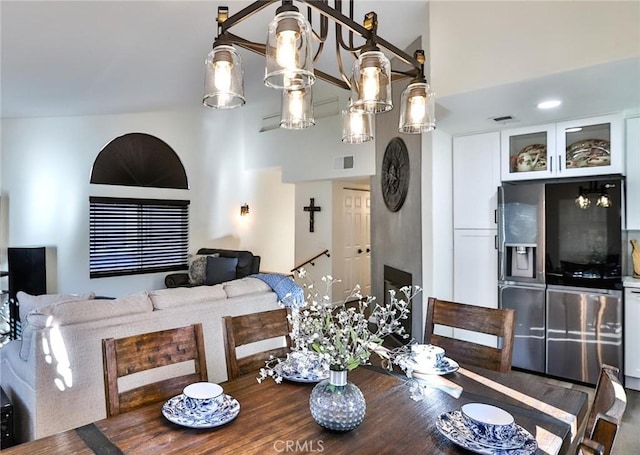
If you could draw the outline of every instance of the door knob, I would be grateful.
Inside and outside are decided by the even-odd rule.
[[[370,248],[366,248],[366,252],[368,253],[372,250]]]
[[[357,252],[358,254],[362,254],[363,250],[362,249],[358,249]]]

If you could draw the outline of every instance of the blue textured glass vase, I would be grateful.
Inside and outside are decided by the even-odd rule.
[[[338,431],[350,431],[362,423],[366,410],[366,404],[364,396],[358,387],[352,383],[347,381],[347,370],[338,371],[330,370],[330,377],[320,382],[313,388],[310,398],[310,410],[313,418],[320,425],[328,429]]]

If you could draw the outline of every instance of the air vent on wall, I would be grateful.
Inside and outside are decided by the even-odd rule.
[[[354,167],[354,156],[352,155],[350,156],[342,156],[334,158],[334,170],[338,170],[353,169]]]
[[[504,124],[516,122],[520,121],[518,119],[511,115],[505,115],[503,116],[492,117],[489,119],[497,123]]]

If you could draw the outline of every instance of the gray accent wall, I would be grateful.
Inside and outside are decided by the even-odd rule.
[[[375,135],[376,173],[371,179],[371,236],[372,254],[371,259],[372,293],[381,303],[384,298],[384,264],[412,274],[412,284],[422,286],[422,247],[421,180],[422,158],[421,135],[413,135],[398,133],[398,125],[401,93],[408,84],[410,80],[403,80],[393,83],[392,90],[394,108],[389,112],[375,115]],[[390,140],[399,136],[407,146],[410,165],[410,172],[408,192],[403,205],[397,212],[392,212],[387,209],[382,196],[380,171],[385,150]],[[422,294],[413,301],[413,308],[418,310],[412,325],[412,336],[417,340],[422,340]],[[420,46],[417,40],[407,52],[411,53]],[[397,67],[394,61],[393,68]]]

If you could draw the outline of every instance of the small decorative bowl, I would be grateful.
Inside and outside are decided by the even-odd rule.
[[[513,416],[503,409],[483,403],[469,403],[462,406],[461,411],[462,417],[465,424],[478,438],[483,439],[491,443],[507,441],[513,438],[516,432],[516,428]]]
[[[223,388],[218,384],[206,382],[198,382],[188,385],[183,389],[184,397],[184,404],[186,408],[199,413],[207,414],[216,412],[223,405],[224,397]]]

